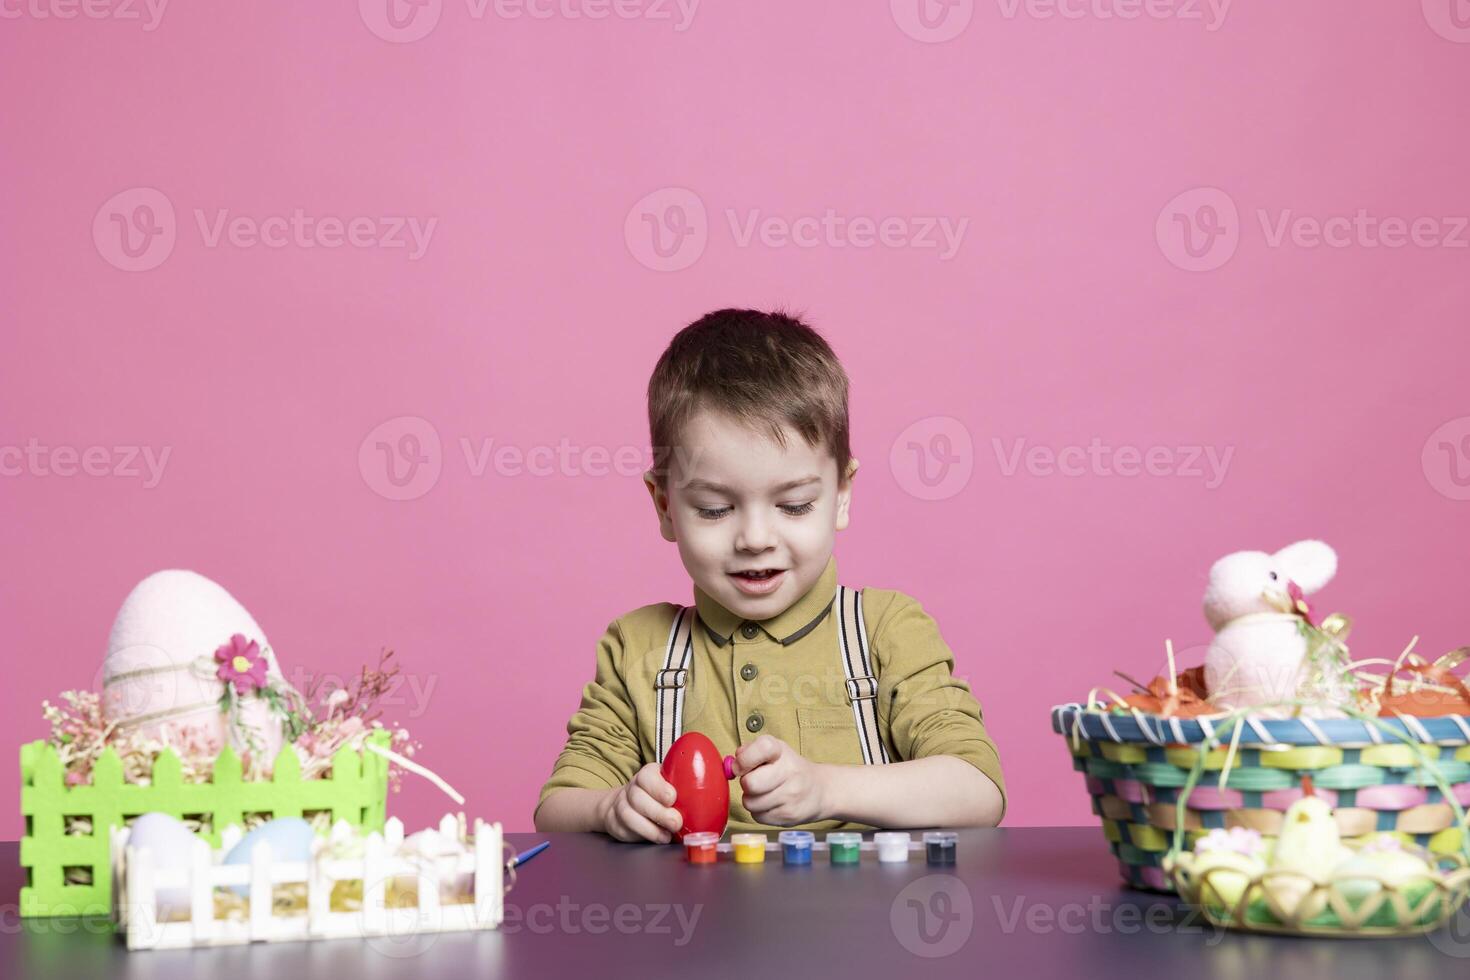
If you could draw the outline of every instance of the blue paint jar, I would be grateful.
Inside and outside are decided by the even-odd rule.
[[[813,833],[808,831],[791,830],[781,832],[778,837],[783,857],[783,865],[810,865],[814,838]]]

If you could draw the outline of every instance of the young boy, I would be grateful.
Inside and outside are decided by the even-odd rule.
[[[998,824],[1006,807],[999,758],[968,685],[952,676],[953,654],[917,601],[898,591],[838,589],[833,535],[847,526],[856,461],[850,457],[847,376],[828,344],[802,321],[779,313],[724,309],[706,316],[676,334],[654,369],[647,394],[655,465],[645,476],[664,539],[675,543],[693,583],[694,610],[667,603],[644,606],[614,621],[600,642],[595,676],[568,725],[569,737],[542,792],[534,818],[537,830],[601,831],[621,840],[668,841],[682,827],[673,790],[658,765],[669,744],[684,731],[700,731],[736,760],[729,815],[732,831],[794,826],[814,830]]]

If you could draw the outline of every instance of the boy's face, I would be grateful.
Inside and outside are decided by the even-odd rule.
[[[832,553],[835,532],[847,527],[854,460],[840,485],[834,456],[824,449],[813,448],[796,432],[787,428],[785,446],[722,415],[701,411],[689,421],[671,461],[667,492],[648,474],[644,475],[657,510],[664,539],[677,542],[682,560],[694,583],[730,611],[748,620],[764,620],[782,613],[811,588],[824,571]],[[740,573],[769,572],[763,579]]]

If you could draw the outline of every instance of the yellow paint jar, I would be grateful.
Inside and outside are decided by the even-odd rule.
[[[767,835],[762,833],[739,833],[731,836],[735,863],[758,864],[764,862],[766,853]]]

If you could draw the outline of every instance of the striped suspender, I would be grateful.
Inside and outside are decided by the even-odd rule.
[[[861,591],[839,586],[835,600],[838,619],[840,654],[846,678],[846,694],[853,711],[861,745],[864,764],[884,764],[890,761],[880,736],[876,706],[878,683],[873,671],[867,644],[867,635],[862,609]]]
[[[655,684],[657,693],[656,740],[657,762],[662,763],[666,753],[682,732],[684,692],[688,683],[692,661],[693,625],[698,616],[694,608],[686,607],[677,612],[670,631],[663,667],[656,675]]]
[[[872,667],[862,609],[861,591],[838,586],[835,602],[838,625],[840,659],[844,670],[846,696],[852,708],[865,764],[884,764],[890,761],[880,736],[876,706],[878,683]],[[683,702],[692,664],[693,627],[698,615],[692,607],[684,607],[677,612],[671,627],[662,669],[657,672],[655,682],[657,696],[656,743],[657,762],[662,763],[667,751],[683,732]]]

